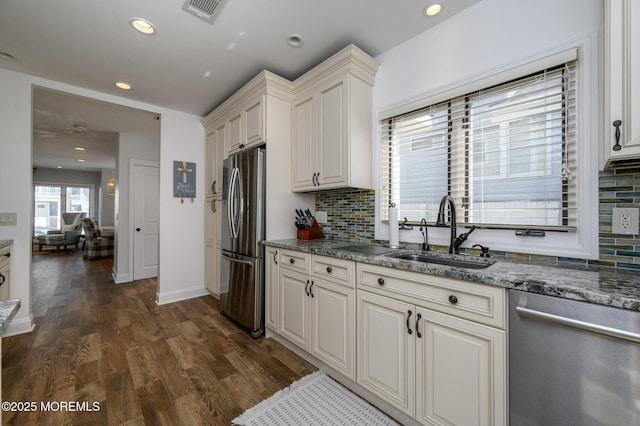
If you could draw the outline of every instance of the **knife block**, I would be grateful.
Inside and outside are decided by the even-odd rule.
[[[325,237],[316,220],[314,220],[311,226],[308,230],[297,230],[297,239],[304,240],[308,240],[321,238]]]

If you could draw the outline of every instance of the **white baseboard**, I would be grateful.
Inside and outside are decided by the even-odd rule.
[[[115,284],[119,284],[128,282],[132,281],[131,277],[127,274],[120,274],[119,276],[115,270],[112,273],[112,280],[113,278]]]
[[[34,330],[35,326],[32,315],[26,318],[16,319],[15,318],[11,321],[2,337],[7,337],[31,332]]]
[[[192,288],[176,290],[162,293],[158,292],[156,296],[156,302],[158,305],[162,305],[179,301],[210,295],[209,291],[208,291],[203,287],[192,287]]]

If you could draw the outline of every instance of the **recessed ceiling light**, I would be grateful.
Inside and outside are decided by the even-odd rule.
[[[12,60],[15,59],[15,56],[12,54],[8,52],[4,51],[0,51],[0,58],[8,60]]]
[[[438,14],[442,11],[443,7],[440,3],[430,3],[425,9],[425,15],[430,16],[428,17],[434,16]]]
[[[119,81],[114,83],[115,86],[123,90],[130,90],[132,89],[132,85],[128,83],[121,81]]]
[[[64,167],[60,165],[59,165],[57,166],[56,167],[56,168],[61,169]]]
[[[79,162],[84,162],[87,160],[81,159],[76,160]]]
[[[302,36],[298,34],[290,34],[287,39],[287,42],[290,46],[295,47],[299,47],[303,45],[303,43]]]
[[[81,147],[74,147],[75,150],[80,151],[85,151],[85,148]]]
[[[130,23],[134,29],[146,35],[151,35],[157,33],[154,25],[148,21],[142,18],[130,18]]]

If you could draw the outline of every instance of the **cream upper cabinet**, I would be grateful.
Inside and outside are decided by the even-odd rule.
[[[206,189],[206,198],[220,198],[222,194],[222,165],[223,161],[226,156],[227,132],[227,127],[225,122],[216,124],[212,133],[207,134],[206,139],[206,160],[205,177],[207,186]]]
[[[242,111],[236,111],[228,118],[227,124],[229,131],[229,137],[228,152],[231,153],[239,151],[244,142],[243,131],[242,115]]]
[[[225,157],[236,152],[266,143],[268,145],[270,138],[275,143],[283,143],[281,139],[285,140],[289,145],[291,136],[291,117],[292,83],[285,79],[265,70],[261,72],[204,118],[202,123],[208,133],[212,132],[219,125],[225,125]],[[283,116],[282,111],[286,111],[287,117]]]
[[[222,196],[223,162],[226,157],[227,147],[227,126],[223,123],[216,127],[214,134],[214,147],[212,169],[212,179],[210,187],[211,187],[213,197],[217,198],[221,198]]]
[[[292,140],[295,141],[292,145],[292,169],[293,189],[300,188],[315,188],[316,166],[316,123],[314,118],[316,114],[315,90],[304,92],[294,99],[293,106],[293,129]]]
[[[372,119],[372,88],[378,65],[375,61],[355,46],[350,45],[304,75],[294,82],[292,164],[293,175],[292,182],[292,191],[301,192],[352,187],[372,189]]]
[[[213,197],[214,179],[214,153],[215,147],[214,136],[213,132],[206,135],[205,144],[205,182],[207,186],[206,189],[206,198],[210,198]]]
[[[640,3],[636,0],[606,0],[605,5],[605,23],[606,27],[605,54],[605,90],[606,94],[605,103],[605,141],[604,154],[608,165],[613,161],[640,158],[640,77],[640,25]]]
[[[230,117],[228,121],[229,131],[229,143],[228,152],[230,154],[259,145],[265,142],[264,109],[265,104],[263,94],[258,94],[241,105]]]

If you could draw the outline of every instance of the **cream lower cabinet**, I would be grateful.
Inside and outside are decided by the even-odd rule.
[[[220,293],[220,259],[221,255],[220,226],[220,207],[221,201],[216,198],[208,198],[205,202],[205,287],[214,297],[219,297]]]
[[[273,331],[278,332],[279,318],[279,294],[278,290],[279,270],[279,261],[280,263],[279,249],[269,246],[265,248],[265,326]]]
[[[507,423],[506,395],[506,333],[504,329],[504,290],[446,279],[367,265],[362,268],[358,265],[358,285],[372,291],[358,290],[358,341],[357,382],[423,424],[434,425],[503,425]],[[464,318],[479,314],[487,317],[486,322],[503,324],[499,329]],[[460,310],[458,316],[433,310],[440,305],[444,306],[441,310]]]
[[[310,353],[317,358],[351,379],[355,379],[355,297],[354,278],[355,266],[354,262],[283,250],[280,258],[278,288],[279,293],[278,306],[279,316],[278,333]],[[272,300],[268,293],[267,300]],[[272,309],[267,306],[267,313]]]
[[[6,246],[0,250],[0,300],[2,301],[9,300],[10,296],[10,268],[11,246]]]

